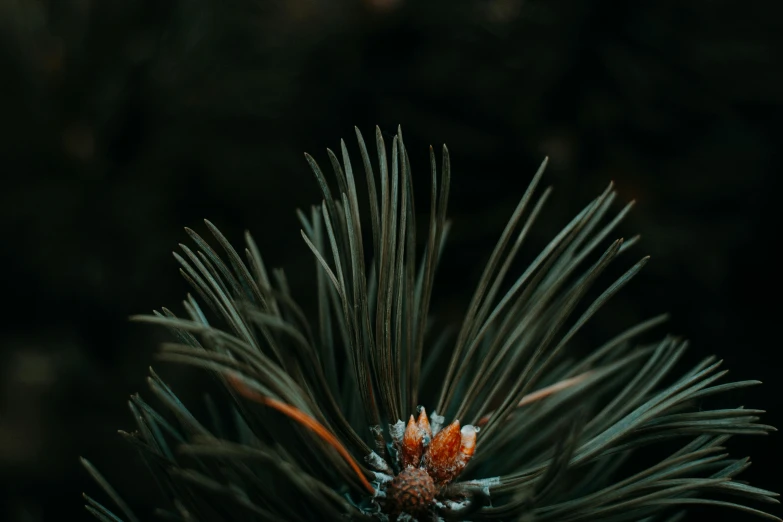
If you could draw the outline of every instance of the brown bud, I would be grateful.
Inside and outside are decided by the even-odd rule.
[[[437,490],[433,480],[427,472],[421,469],[407,468],[397,475],[389,485],[386,491],[385,508],[393,515],[404,513],[415,516],[426,514],[434,500]]]

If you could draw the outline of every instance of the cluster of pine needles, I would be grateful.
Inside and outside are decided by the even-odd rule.
[[[222,253],[194,231],[186,229],[196,249],[183,245],[175,257],[197,298],[188,294],[182,318],[166,308],[135,319],[169,328],[177,341],[162,346],[161,359],[201,368],[221,391],[208,399],[210,418],[199,420],[153,370],[148,380],[157,408],[135,394],[128,403],[137,425],[132,432],[120,432],[137,450],[169,502],[156,511],[163,521],[197,522],[345,520],[413,520],[413,515],[388,511],[383,499],[387,481],[379,469],[399,474],[397,425],[425,406],[434,424],[457,419],[480,428],[473,457],[457,480],[441,488],[418,520],[671,521],[683,519],[689,505],[702,504],[737,509],[771,520],[781,519],[746,504],[777,503],[776,494],[735,480],[749,465],[749,460],[730,457],[723,447],[733,435],[764,435],[775,428],[758,423],[759,409],[705,409],[705,399],[758,384],[754,381],[725,382],[721,362],[709,357],[683,373],[678,364],[688,343],[672,336],[644,342],[667,317],[648,318],[579,358],[573,355],[574,338],[599,309],[638,273],[648,259],[639,260],[588,303],[579,304],[611,262],[626,254],[635,241],[607,240],[632,206],[613,211],[616,195],[611,186],[584,207],[518,275],[510,276],[517,256],[551,191],[537,191],[546,163],[542,164],[517,206],[488,261],[462,321],[455,329],[439,328],[429,313],[436,273],[450,227],[447,212],[451,167],[445,145],[440,166],[431,148],[429,214],[417,213],[409,158],[399,129],[390,147],[376,128],[377,162],[373,162],[360,132],[356,130],[368,201],[360,202],[369,219],[362,219],[355,172],[344,141],[339,156],[328,150],[337,192],[312,157],[306,157],[323,192],[323,203],[299,214],[304,241],[313,254],[317,276],[317,317],[307,317],[292,295],[283,270],[268,271],[253,238],[247,233],[242,256],[210,222],[205,223]],[[87,509],[102,522],[139,522],[137,515],[93,465],[82,460],[118,514],[86,494]],[[672,451],[641,468],[629,469],[629,456],[653,445]]]

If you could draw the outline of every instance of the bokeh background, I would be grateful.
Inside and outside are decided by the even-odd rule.
[[[125,406],[129,393],[146,390],[144,379],[162,332],[126,321],[129,315],[168,305],[176,308],[187,289],[169,252],[186,239],[184,225],[204,233],[203,218],[210,218],[234,242],[250,228],[270,265],[285,267],[294,293],[307,300],[314,263],[300,238],[294,210],[319,202],[317,187],[301,154],[308,150],[326,167],[325,147],[337,148],[342,136],[355,154],[354,124],[370,137],[376,124],[390,137],[402,123],[415,174],[427,171],[427,145],[448,143],[455,169],[450,212],[455,222],[434,305],[443,317],[459,319],[497,236],[544,154],[552,158],[546,180],[556,189],[536,238],[539,245],[613,179],[622,199],[638,202],[622,234],[643,233],[635,254],[653,256],[643,273],[598,316],[584,337],[588,343],[657,312],[671,311],[669,330],[693,340],[689,363],[713,353],[724,359],[734,378],[766,381],[733,400],[770,411],[765,420],[783,427],[780,342],[779,185],[782,165],[778,132],[783,116],[783,11],[779,2],[706,0],[638,2],[601,0],[361,0],[1,0],[0,5],[0,190],[2,311],[0,330],[0,521],[87,520],[79,493],[97,490],[77,462],[85,454],[139,507],[156,501],[145,472],[115,432],[133,422]],[[734,455],[753,455],[755,464],[744,477],[761,487],[782,491],[780,436],[732,441]],[[199,398],[192,373],[154,363],[181,393]],[[750,519],[730,512],[728,520]],[[426,176],[416,187],[426,193]]]

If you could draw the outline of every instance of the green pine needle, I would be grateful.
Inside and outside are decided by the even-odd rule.
[[[649,345],[638,341],[666,321],[663,315],[639,323],[580,359],[568,357],[572,340],[601,307],[638,274],[649,258],[641,258],[614,282],[603,283],[602,272],[637,240],[609,239],[632,205],[611,214],[616,195],[611,185],[561,230],[521,274],[513,275],[513,263],[550,195],[549,188],[536,195],[547,163],[543,161],[492,253],[461,324],[454,329],[440,327],[428,316],[435,278],[450,225],[446,218],[451,171],[448,150],[443,146],[441,167],[430,149],[430,196],[426,235],[418,238],[411,168],[400,130],[388,146],[377,128],[375,165],[358,128],[357,137],[369,202],[368,221],[361,218],[357,176],[343,141],[338,155],[328,150],[336,188],[311,156],[306,156],[325,199],[309,212],[299,212],[304,242],[314,254],[318,315],[308,318],[290,293],[283,270],[268,271],[250,234],[244,251],[238,252],[211,222],[205,223],[217,246],[186,228],[195,250],[185,245],[174,255],[197,298],[186,296],[183,318],[166,309],[133,319],[169,328],[175,340],[162,346],[161,359],[202,368],[222,382],[225,394],[206,398],[209,419],[198,420],[153,371],[148,383],[162,409],[155,409],[137,395],[128,402],[136,423],[135,431],[121,434],[136,447],[171,503],[158,511],[161,518],[175,521],[303,520],[424,520],[649,521],[680,520],[694,503],[738,510],[772,520],[781,519],[746,504],[777,504],[777,494],[734,480],[750,462],[729,457],[723,446],[733,435],[764,435],[775,429],[758,422],[761,410],[738,408],[702,410],[704,398],[760,383],[756,381],[722,382],[721,363],[711,357],[673,378],[687,343],[669,335]],[[404,423],[421,405],[428,406],[433,431],[457,418],[481,427],[473,456],[462,473],[439,483],[432,497],[417,490],[408,508],[394,488],[405,483],[401,459]],[[85,494],[87,509],[102,522],[139,521],[127,504],[87,460],[81,461],[124,519]],[[664,442],[677,448],[671,455],[629,474],[617,473],[633,452]],[[579,306],[595,283],[606,288],[587,306]],[[422,382],[441,381],[437,396],[424,395]]]

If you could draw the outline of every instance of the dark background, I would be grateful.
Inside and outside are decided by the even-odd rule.
[[[585,338],[607,337],[636,320],[666,310],[674,315],[667,329],[693,340],[689,362],[716,353],[736,379],[758,378],[766,383],[733,399],[770,412],[764,420],[783,426],[779,320],[779,179],[782,163],[777,132],[783,113],[782,9],[779,2],[554,0],[534,1],[289,0],[276,2],[246,0],[0,1],[0,219],[3,225],[0,264],[4,308],[0,330],[0,520],[19,522],[89,517],[82,509],[81,490],[97,491],[77,462],[86,454],[136,506],[151,502],[148,478],[115,432],[133,422],[123,403],[131,392],[146,390],[144,378],[161,334],[153,328],[130,324],[126,317],[165,305],[176,308],[187,289],[169,252],[186,238],[183,225],[205,232],[201,219],[208,216],[234,242],[250,228],[270,266],[285,266],[294,293],[306,300],[314,264],[299,235],[294,211],[321,200],[301,152],[308,150],[326,167],[325,147],[336,149],[342,136],[355,155],[354,124],[370,139],[376,123],[390,137],[402,123],[415,174],[427,172],[427,145],[449,144],[454,170],[450,211],[455,224],[436,292],[436,311],[457,321],[496,239],[543,155],[552,156],[546,181],[556,189],[537,236],[542,241],[614,179],[622,200],[637,199],[637,207],[621,233],[644,235],[634,255],[653,255],[643,273],[595,319]],[[736,456],[753,455],[755,464],[743,477],[759,487],[782,491],[780,437],[734,440],[730,447]],[[192,374],[157,363],[178,391],[192,392]],[[416,188],[425,195],[427,174]],[[746,520],[732,511],[729,520]]]

